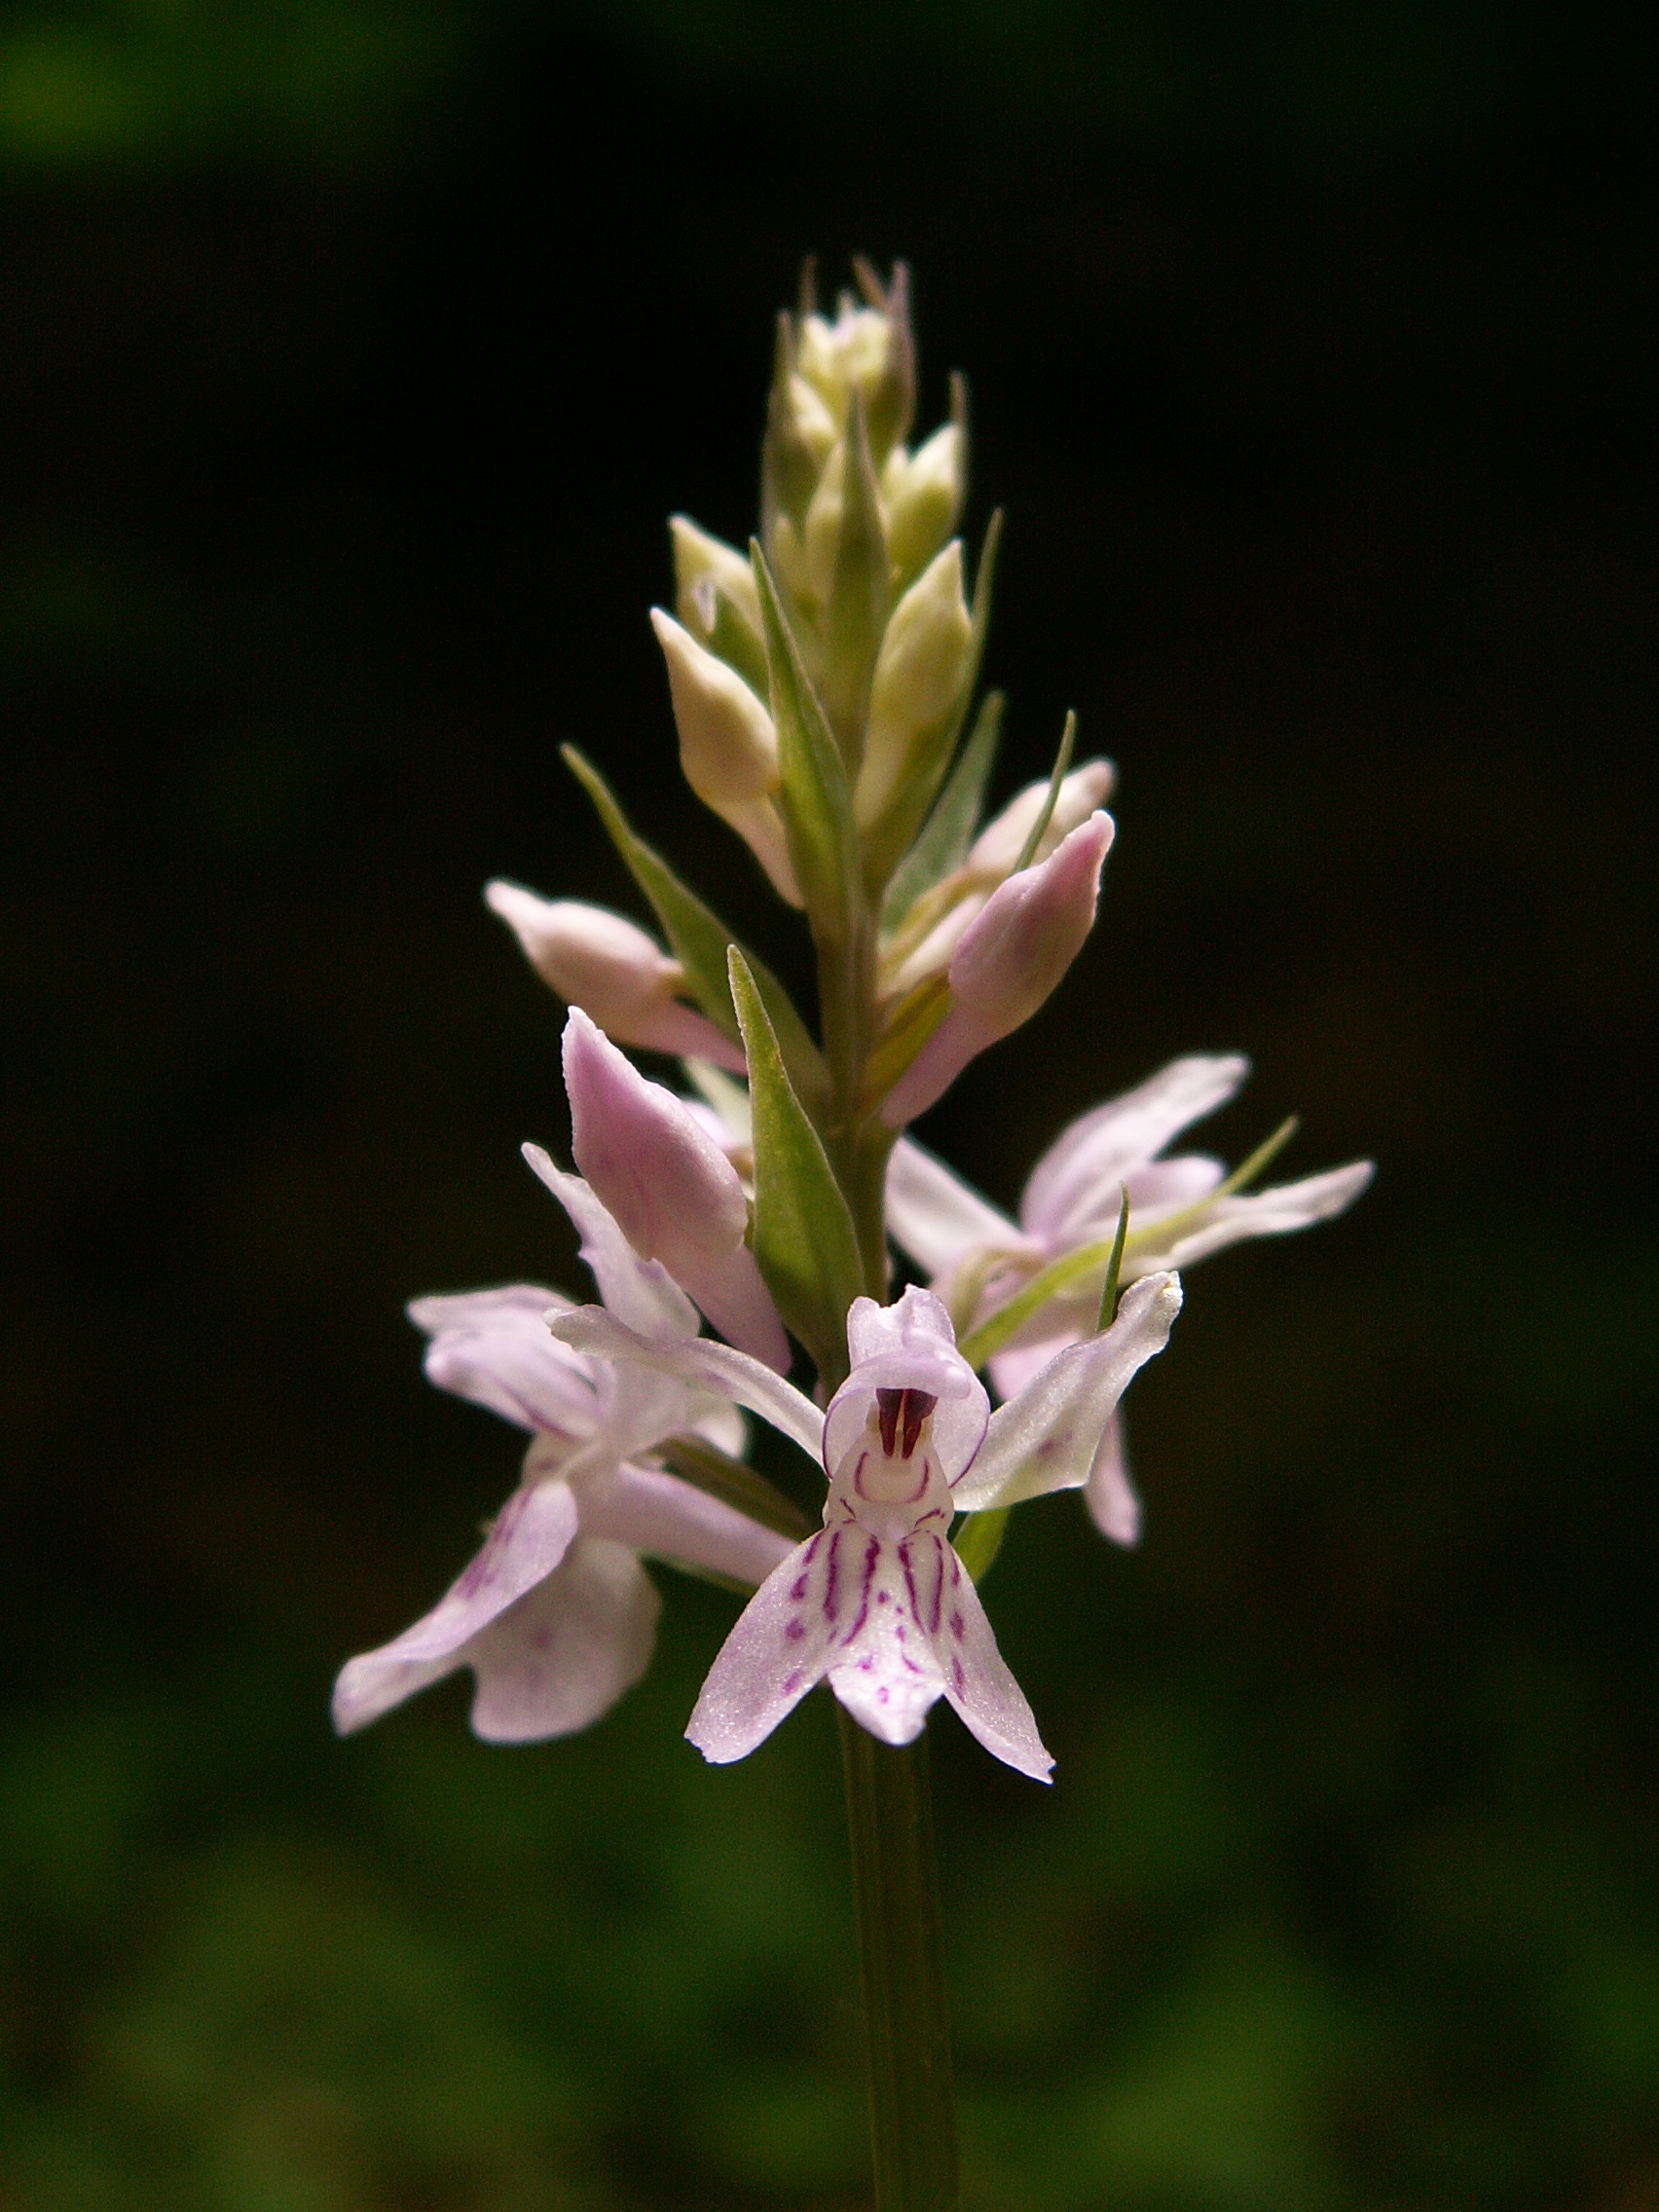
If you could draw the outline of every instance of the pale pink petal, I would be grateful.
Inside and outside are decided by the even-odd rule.
[[[1099,811],[1066,836],[1050,858],[1006,879],[963,936],[949,963],[952,1007],[880,1108],[885,1125],[897,1128],[937,1100],[971,1057],[1031,1017],[1058,984],[1092,927],[1101,867],[1115,830],[1110,816]]]
[[[1127,1187],[1131,1209],[1131,1228],[1145,1227],[1163,1214],[1197,1203],[1211,1193],[1226,1175],[1225,1163],[1208,1156],[1185,1155],[1151,1161],[1139,1168],[1130,1170],[1121,1181]],[[1116,1204],[1099,1216],[1099,1235],[1109,1235],[1115,1230],[1118,1216]],[[1088,1235],[1097,1234],[1090,1223]]]
[[[1216,1200],[1186,1225],[1172,1217],[1169,1236],[1137,1249],[1135,1267],[1142,1270],[1187,1265],[1243,1239],[1290,1233],[1342,1213],[1367,1187],[1376,1173],[1372,1161],[1359,1161],[1298,1182]]]
[[[682,1255],[677,1270],[680,1280],[710,1322],[733,1345],[782,1375],[787,1373],[793,1361],[788,1337],[753,1252],[742,1242],[727,1252],[713,1257],[690,1252]]]
[[[635,1252],[612,1216],[583,1179],[560,1171],[541,1148],[528,1143],[521,1148],[528,1164],[561,1203],[579,1235],[581,1256],[591,1270],[606,1305],[629,1326],[646,1337],[678,1338],[695,1334],[698,1324],[695,1309],[658,1261],[644,1259]]]
[[[934,1450],[946,1481],[953,1482],[980,1447],[989,1412],[988,1397],[975,1373],[955,1348],[954,1333],[947,1310],[934,1294],[913,1286],[887,1308],[868,1298],[855,1300],[847,1320],[851,1372],[827,1408],[823,1456],[827,1474],[831,1474],[864,1429],[877,1388],[915,1388],[939,1400],[933,1416]]]
[[[1140,1500],[1129,1476],[1122,1411],[1113,1414],[1102,1436],[1084,1493],[1088,1511],[1102,1533],[1120,1545],[1130,1546],[1139,1541],[1142,1516]]]
[[[1105,1425],[1133,1374],[1163,1346],[1181,1301],[1179,1278],[1167,1273],[1145,1278],[1125,1292],[1110,1329],[1059,1352],[1017,1397],[993,1415],[981,1453],[954,1490],[958,1507],[975,1511],[1014,1503],[1062,1488],[1081,1487],[1088,1479]]]
[[[659,1261],[737,1346],[783,1373],[791,1363],[787,1335],[756,1264],[745,1243],[750,1210],[741,1180],[722,1148],[676,1094],[645,1079],[577,1008],[571,1007],[564,1034],[564,1067],[572,1119],[572,1143],[577,1164],[637,1253]]]
[[[998,1247],[1022,1241],[1019,1228],[933,1155],[908,1137],[901,1137],[891,1154],[886,1180],[887,1225],[894,1241],[932,1276],[942,1274],[969,1251],[984,1246]]]
[[[688,1413],[690,1430],[736,1459],[745,1457],[748,1444],[748,1425],[737,1407],[728,1402],[709,1398],[693,1391],[690,1397]]]
[[[792,1550],[790,1540],[669,1472],[623,1463],[586,1476],[575,1492],[581,1531],[757,1586]]]
[[[1050,1333],[1029,1344],[1016,1341],[989,1360],[989,1372],[1000,1399],[1005,1402],[1014,1399],[1059,1351],[1092,1333],[1093,1313],[1079,1308],[1078,1325],[1055,1332],[1054,1324],[1060,1317],[1052,1304],[1036,1318]]]
[[[733,1399],[769,1422],[817,1459],[822,1445],[824,1417],[811,1401],[764,1365],[733,1347],[694,1336],[676,1341],[658,1341],[642,1337],[602,1308],[591,1306],[548,1316],[553,1333],[580,1351],[623,1365],[639,1365],[676,1378],[693,1389]]]
[[[632,1551],[602,1539],[578,1535],[558,1568],[474,1639],[460,1657],[475,1671],[479,1686],[470,1716],[473,1731],[487,1743],[524,1743],[563,1736],[587,1726],[612,1706],[645,1673],[651,1654],[661,1599]]]
[[[687,988],[684,971],[644,931],[621,915],[573,900],[548,901],[517,884],[498,879],[486,885],[485,902],[513,931],[533,967],[559,995],[581,1009],[616,1041],[675,1054],[698,1053],[740,1072],[746,1066],[741,1050],[701,1014],[679,1002],[675,994]]]
[[[728,1250],[742,1239],[747,1224],[747,1201],[730,1161],[673,1092],[646,1080],[577,1008],[571,1008],[566,1022],[563,1050],[565,1079],[572,1119],[572,1143],[577,1166],[640,1254],[661,1260],[678,1277],[677,1255],[685,1248],[709,1255]]]
[[[881,1120],[888,1128],[901,1128],[941,1097],[971,1061],[1006,1033],[993,1017],[968,1007],[954,1004],[893,1088],[881,1106]]]
[[[881,1546],[877,1539],[853,1526],[822,1530],[791,1552],[752,1599],[719,1651],[703,1686],[686,1730],[687,1739],[713,1763],[728,1763],[750,1753],[824,1676],[836,1650],[861,1624],[866,1597]]]
[[[1145,1166],[1185,1125],[1212,1112],[1234,1095],[1249,1072],[1248,1060],[1235,1055],[1193,1055],[1172,1062],[1140,1087],[1101,1105],[1072,1123],[1035,1165],[1023,1192],[1019,1218],[1029,1234],[1049,1240],[1069,1239],[1075,1219],[1117,1217],[1120,1186],[1133,1170]]]
[[[434,1384],[497,1413],[519,1426],[578,1438],[591,1434],[599,1419],[599,1400],[587,1362],[549,1335],[544,1316],[550,1307],[569,1304],[559,1294],[534,1284],[515,1284],[493,1290],[414,1300],[407,1309],[410,1319],[431,1338],[424,1356],[424,1373]]]
[[[577,1508],[570,1486],[557,1480],[525,1484],[508,1499],[481,1550],[434,1609],[390,1643],[349,1661],[338,1677],[333,1700],[333,1722],[342,1735],[360,1728],[411,1695],[466,1663],[465,1650],[477,1634],[556,1568],[577,1532]]]
[[[922,1534],[905,1547],[919,1556],[930,1546],[938,1558],[931,1575],[924,1577],[919,1557],[914,1580],[920,1585],[923,1604],[929,1603],[924,1581],[932,1580],[940,1595],[931,1611],[923,1614],[944,1680],[944,1694],[967,1727],[992,1754],[1035,1780],[1049,1782],[1054,1761],[1042,1744],[1032,1710],[997,1647],[993,1631],[971,1578],[950,1545],[940,1537]]]

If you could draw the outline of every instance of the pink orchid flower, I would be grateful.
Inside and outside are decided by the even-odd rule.
[[[1101,1434],[1132,1374],[1163,1346],[1181,1299],[1178,1277],[1162,1272],[1133,1286],[1110,1329],[1056,1355],[1014,1401],[991,1413],[985,1388],[958,1351],[948,1311],[932,1293],[911,1287],[891,1307],[861,1297],[847,1317],[851,1372],[824,1413],[763,1365],[708,1339],[652,1343],[599,1308],[549,1316],[562,1342],[620,1365],[633,1361],[698,1390],[726,1392],[820,1458],[829,1484],[822,1530],[788,1554],[756,1592],[714,1663],[686,1733],[712,1762],[726,1763],[750,1753],[821,1678],[867,1731],[894,1745],[916,1738],[933,1704],[943,1696],[986,1750],[1022,1773],[1047,1781],[1051,1765],[1026,1700],[1002,1658],[974,1584],[947,1537],[952,1514],[999,1507],[1087,1481]]]
[[[1074,1121],[1033,1168],[1014,1222],[922,1147],[905,1138],[893,1151],[887,1182],[888,1223],[893,1239],[921,1266],[964,1328],[988,1316],[1041,1270],[1066,1254],[1112,1238],[1126,1186],[1131,1215],[1121,1278],[1126,1283],[1164,1269],[1183,1268],[1238,1240],[1295,1231],[1342,1213],[1368,1185],[1375,1171],[1369,1161],[1255,1193],[1223,1194],[1224,1164],[1209,1156],[1158,1157],[1180,1130],[1228,1102],[1247,1077],[1250,1063],[1240,1055],[1197,1055],[1175,1060],[1143,1085]],[[1101,1267],[1040,1310],[989,1366],[999,1395],[1013,1398],[1061,1348],[1092,1334],[1106,1271]],[[1121,1417],[1113,1416],[1085,1493],[1096,1525],[1115,1541],[1133,1544],[1139,1534],[1140,1507],[1128,1475]]]
[[[727,1392],[709,1392],[634,1364],[620,1370],[571,1349],[549,1334],[545,1315],[571,1304],[539,1285],[520,1285],[413,1303],[410,1317],[430,1336],[424,1366],[430,1381],[532,1432],[521,1483],[498,1515],[480,1552],[434,1609],[394,1641],[348,1662],[336,1685],[332,1714],[341,1734],[360,1728],[427,1685],[469,1666],[478,1680],[471,1726],[487,1742],[525,1742],[566,1735],[597,1719],[640,1677],[650,1657],[661,1600],[639,1559],[642,1552],[756,1584],[788,1550],[788,1541],[652,1462],[652,1449],[672,1434],[695,1432],[735,1455],[744,1447],[744,1424]],[[696,1332],[696,1311],[657,1263],[641,1260],[587,1184],[553,1168],[543,1156],[535,1164],[570,1213],[608,1308],[646,1342]]]

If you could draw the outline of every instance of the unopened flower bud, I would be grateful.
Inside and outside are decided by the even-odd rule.
[[[855,385],[867,404],[876,392],[887,370],[892,343],[892,328],[888,316],[874,310],[843,304],[833,323],[818,313],[803,316],[798,330],[796,361],[799,376],[812,387],[836,425],[843,422],[852,389]]]
[[[855,810],[861,830],[879,820],[897,790],[908,779],[944,727],[966,680],[972,647],[972,624],[964,593],[961,542],[954,540],[940,552],[900,601],[886,629],[873,674],[866,747],[855,793]]]
[[[1094,916],[1100,871],[1115,830],[1110,817],[1098,811],[1067,836],[1049,859],[1009,878],[994,894],[959,941],[948,968],[952,1007],[885,1100],[881,1113],[888,1127],[901,1126],[936,1101],[973,1056],[1031,1018],[1058,983],[1087,938]]]
[[[745,1065],[742,1051],[700,1013],[679,1001],[689,988],[683,969],[647,935],[625,917],[579,901],[547,901],[522,887],[498,879],[486,885],[486,903],[512,929],[532,966],[548,985],[618,1042],[682,1056],[701,1056],[739,1072]]]
[[[887,512],[891,559],[901,576],[912,573],[931,558],[950,535],[959,517],[965,490],[966,437],[961,425],[951,422],[942,426],[911,455],[896,448],[883,470],[881,490]]]
[[[772,797],[779,785],[777,739],[771,717],[747,683],[662,610],[652,609],[651,619],[667,662],[682,769],[693,792],[746,839],[781,896],[797,907],[801,903],[789,857],[783,826]]]
[[[675,1094],[644,1078],[578,1009],[572,1007],[565,1029],[563,1059],[572,1124],[572,1149],[579,1171],[641,1257],[657,1260],[732,1343],[782,1374],[791,1363],[787,1337],[753,1254],[745,1242],[749,1209],[741,1180],[723,1152]]]
[[[750,556],[705,532],[684,516],[673,516],[670,523],[676,579],[676,610],[681,624],[700,643],[708,645],[716,624],[708,601],[709,586],[729,600],[758,638],[761,624]]]

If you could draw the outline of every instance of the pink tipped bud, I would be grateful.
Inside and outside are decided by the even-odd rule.
[[[682,1099],[644,1078],[579,1009],[572,1006],[565,1030],[563,1055],[576,1166],[640,1256],[657,1260],[731,1342],[782,1374],[791,1363],[788,1342],[776,1309],[747,1243],[748,1204],[737,1171]]]
[[[486,903],[513,931],[532,965],[548,985],[616,1041],[669,1053],[703,1057],[741,1073],[745,1064],[741,1051],[701,1014],[679,1002],[678,994],[688,988],[683,970],[645,933],[624,917],[578,901],[547,901],[519,886],[498,879],[486,885]]]
[[[1066,836],[1050,859],[1007,879],[963,935],[949,963],[951,1009],[884,1102],[881,1117],[889,1127],[901,1126],[936,1101],[973,1056],[1031,1018],[1058,983],[1087,938],[1093,921],[1101,867],[1115,830],[1111,817],[1099,811]]]

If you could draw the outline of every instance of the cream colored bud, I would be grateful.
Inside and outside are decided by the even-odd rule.
[[[770,715],[744,682],[661,609],[652,609],[651,621],[667,662],[683,772],[695,793],[718,812],[762,798],[778,784],[777,741]]]
[[[901,574],[909,573],[934,554],[954,528],[963,504],[966,471],[966,435],[958,424],[944,424],[912,455],[897,448],[884,468],[881,489],[887,515],[892,562]]]
[[[861,829],[877,820],[908,769],[916,744],[939,729],[956,702],[967,675],[972,645],[972,623],[964,594],[961,541],[953,539],[903,595],[890,619],[875,664],[865,753],[855,795],[855,809]]]
[[[790,378],[788,396],[794,428],[818,466],[822,467],[840,431],[840,414],[831,413],[824,398],[803,376],[796,374]]]
[[[1027,785],[980,832],[968,854],[967,870],[970,875],[1004,877],[1014,868],[1045,803],[1049,787],[1047,779]],[[1102,758],[1081,764],[1062,781],[1051,817],[1033,857],[1033,866],[1046,860],[1071,830],[1087,821],[1108,796],[1115,783],[1115,764]]]
[[[807,592],[821,603],[828,600],[832,584],[844,510],[845,440],[838,440],[827,459],[820,481],[804,518],[802,545],[802,576]]]
[[[796,370],[820,395],[837,428],[843,423],[851,390],[856,384],[866,403],[872,398],[887,368],[892,341],[891,323],[886,315],[870,308],[856,308],[844,300],[833,323],[816,313],[802,318],[797,335]]]
[[[676,609],[680,622],[704,645],[713,627],[712,618],[705,619],[709,584],[730,601],[758,637],[761,626],[757,596],[749,556],[701,529],[684,516],[674,516],[670,521],[676,579]]]

